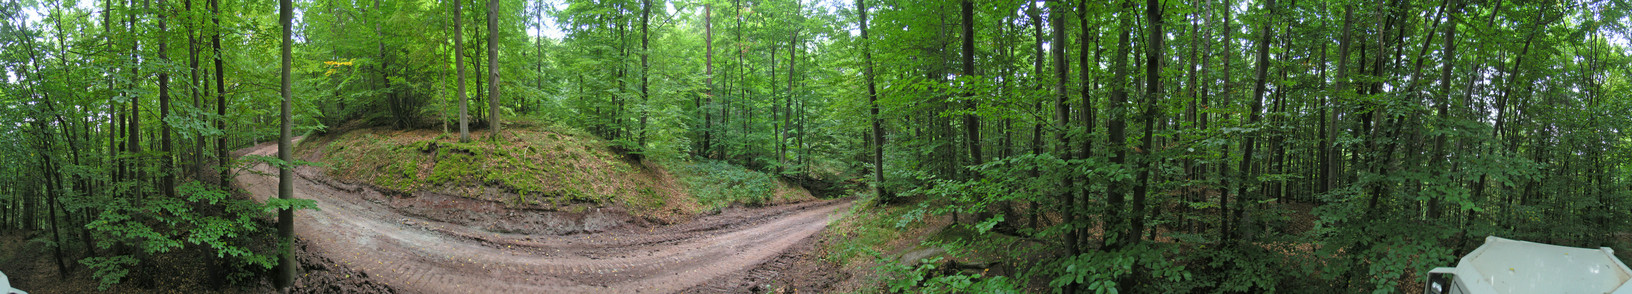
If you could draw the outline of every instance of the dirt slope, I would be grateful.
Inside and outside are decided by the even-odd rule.
[[[733,209],[680,224],[660,227],[612,226],[595,233],[564,235],[497,233],[478,227],[425,219],[401,213],[388,204],[392,199],[371,189],[349,186],[324,179],[322,172],[309,166],[297,169],[296,197],[315,200],[320,210],[297,212],[295,231],[310,253],[320,254],[336,264],[315,266],[344,268],[364,273],[368,282],[382,284],[398,292],[419,293],[667,293],[687,291],[701,285],[732,285],[731,281],[780,256],[800,253],[788,250],[807,242],[850,204],[846,201],[820,201],[753,209]],[[236,181],[261,201],[276,194],[276,171],[261,164],[253,168],[263,173],[239,173]],[[275,155],[278,148],[273,143],[241,150],[248,154]],[[473,200],[452,198],[421,200],[435,202],[455,202],[449,209],[462,207],[457,202]]]

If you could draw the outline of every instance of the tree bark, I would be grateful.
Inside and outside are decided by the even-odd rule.
[[[1158,0],[1146,0],[1146,18],[1149,28],[1147,32],[1145,69],[1146,87],[1144,109],[1144,124],[1141,163],[1132,203],[1132,215],[1129,219],[1131,229],[1124,236],[1127,244],[1134,244],[1141,241],[1140,237],[1144,227],[1145,207],[1151,184],[1151,169],[1155,168],[1155,153],[1153,149],[1155,121],[1159,112],[1156,104],[1162,94],[1160,79],[1160,60],[1165,49],[1163,44],[1165,40],[1162,24],[1164,20],[1161,4]]]
[[[1055,83],[1053,89],[1055,100],[1056,119],[1054,123],[1055,129],[1055,153],[1066,161],[1073,159],[1073,149],[1068,136],[1071,114],[1068,89],[1069,73],[1069,66],[1065,48],[1070,45],[1066,41],[1067,21],[1066,14],[1070,12],[1069,6],[1061,0],[1051,0],[1048,2],[1050,11],[1050,22],[1052,29],[1051,54]],[[1076,215],[1068,212],[1075,211],[1074,181],[1073,177],[1062,177],[1058,191],[1060,200],[1063,205],[1062,223],[1074,224]],[[1076,242],[1078,230],[1068,230],[1063,238],[1069,255],[1074,256],[1082,253]],[[1064,293],[1069,294],[1075,293],[1077,287],[1076,282],[1065,286]],[[972,40],[967,44],[972,48]]]
[[[704,124],[703,131],[703,137],[701,149],[701,154],[706,158],[715,158],[711,152],[713,147],[713,123],[712,112],[708,111],[706,107],[714,107],[713,102],[714,95],[713,77],[714,74],[712,62],[713,58],[711,5],[704,4],[705,30],[705,81],[704,104],[699,110],[703,115]]]
[[[1248,113],[1248,120],[1247,124],[1250,128],[1258,123],[1263,106],[1263,100],[1266,90],[1269,46],[1272,18],[1260,26],[1260,34],[1257,45],[1255,76],[1254,97]],[[1246,205],[1256,197],[1246,197],[1247,190],[1253,181],[1253,173],[1250,168],[1253,162],[1256,133],[1250,132],[1242,135],[1245,137],[1241,143],[1242,157],[1238,173],[1238,183],[1235,194],[1240,197],[1242,209],[1236,210],[1237,218],[1246,209]],[[1270,16],[1275,14],[1275,0],[1267,0],[1264,9],[1268,10]]]
[[[640,89],[642,108],[639,120],[639,131],[636,148],[633,158],[639,161],[643,156],[645,149],[647,137],[647,129],[649,113],[647,110],[650,96],[649,89],[649,72],[650,68],[649,63],[649,28],[651,9],[651,0],[642,0],[641,28],[642,34],[640,59],[641,65],[641,82]]]
[[[184,6],[188,16],[186,28],[188,40],[189,74],[188,87],[193,106],[197,109],[206,109],[199,93],[200,84],[199,73],[199,48],[196,23],[193,17],[193,0],[184,0]],[[193,145],[190,151],[187,168],[195,179],[203,179],[205,175],[202,161],[205,141],[202,136],[195,136]]]
[[[1111,86],[1107,146],[1112,151],[1110,162],[1114,165],[1122,165],[1126,163],[1127,148],[1126,143],[1126,125],[1127,81],[1128,77],[1127,60],[1130,54],[1133,11],[1133,0],[1123,0],[1121,4],[1121,13],[1117,13],[1119,20],[1119,31],[1116,54],[1112,63],[1113,76]],[[1113,180],[1108,184],[1105,213],[1106,217],[1103,223],[1103,231],[1108,232],[1126,233],[1123,230],[1126,220],[1121,214],[1125,206],[1126,189],[1127,183],[1121,180]],[[1125,243],[1108,236],[1102,239],[1102,248],[1108,251],[1122,248]]]
[[[209,0],[214,28],[211,42],[214,64],[214,70],[217,119],[215,120],[216,128],[224,133],[217,137],[216,148],[219,165],[219,182],[223,189],[230,189],[231,161],[228,144],[228,139],[225,134],[226,128],[227,103],[224,90],[224,64],[222,56],[220,33],[220,17],[219,0]]]
[[[143,162],[140,131],[140,101],[141,95],[130,95],[130,110],[127,117],[128,121],[126,128],[128,133],[126,141],[127,153],[136,156],[131,165],[134,174],[132,178],[136,184],[131,191],[141,191],[145,177],[145,169],[141,166]],[[138,87],[141,79],[140,70],[140,53],[138,49],[137,27],[134,13],[128,13],[127,18],[131,31],[130,37],[132,41],[130,46],[131,62],[131,88]],[[145,197],[139,193],[133,193],[137,206],[141,205]],[[131,0],[128,7],[134,8],[135,0]]]
[[[176,197],[174,185],[175,177],[173,167],[173,144],[170,125],[168,121],[170,111],[169,70],[162,70],[158,72],[159,107],[160,114],[159,121],[160,125],[161,157],[159,162],[161,177],[159,185],[163,195],[168,198]],[[168,42],[166,41],[168,14],[165,0],[159,0],[159,20],[158,57],[161,63],[168,64],[169,58],[167,51]]]
[[[287,163],[292,162],[292,129],[291,102],[293,98],[291,73],[292,63],[292,28],[293,6],[291,0],[280,0],[281,48],[281,127],[278,153],[279,159],[286,164],[279,166],[279,175],[278,198],[285,200],[293,199],[294,195],[292,169]],[[285,293],[290,292],[298,265],[294,256],[293,209],[279,209],[278,218],[278,228],[280,260],[275,281],[276,287]]]
[[[459,138],[460,142],[470,142],[468,104],[469,100],[466,88],[466,71],[464,61],[463,23],[462,4],[463,0],[453,0],[453,9],[454,27],[455,59],[457,75],[457,84],[459,104]]]
[[[1447,16],[1449,22],[1445,29],[1443,44],[1444,50],[1442,54],[1440,83],[1441,92],[1438,96],[1442,98],[1436,103],[1439,120],[1438,125],[1442,128],[1448,128],[1450,119],[1449,106],[1453,89],[1453,69],[1455,64],[1456,50],[1456,43],[1457,19],[1462,8],[1459,1],[1448,0],[1456,4],[1450,4],[1451,10]],[[1440,176],[1444,177],[1447,152],[1446,147],[1447,135],[1444,131],[1434,138],[1432,167],[1440,167]],[[1441,197],[1430,198],[1427,215],[1430,220],[1438,219],[1442,216]],[[1451,183],[1450,179],[1445,179],[1447,183]]]
[[[487,35],[488,67],[489,77],[488,81],[489,103],[489,120],[491,135],[495,140],[499,140],[502,126],[500,114],[500,74],[498,68],[498,52],[499,31],[497,19],[499,2],[495,0],[489,0],[487,10]]]
[[[980,121],[975,112],[979,110],[975,92],[971,90],[966,90],[965,111],[969,111],[963,117],[967,147],[970,158],[970,165],[979,165],[984,161],[981,150]],[[975,56],[974,4],[972,0],[962,0],[960,5],[963,24],[962,29],[962,49],[963,53],[962,60],[963,76],[978,77],[976,73]]]
[[[877,99],[877,92],[874,77],[873,61],[869,46],[867,8],[865,0],[856,0],[859,19],[860,36],[862,40],[861,47],[864,62],[863,73],[866,81],[868,93],[868,101],[870,108],[873,143],[873,161],[874,167],[873,178],[876,197],[882,202],[891,202],[893,198],[886,195],[890,194],[883,188],[883,153],[884,137],[881,123],[880,110]]]
[[[1091,93],[1098,86],[1092,79],[1090,70],[1095,68],[1100,58],[1100,51],[1094,49],[1099,46],[1097,31],[1089,28],[1089,13],[1087,1],[1077,1],[1077,13],[1080,27],[1079,34],[1079,71],[1078,82],[1080,86],[1080,102],[1081,122],[1083,129],[1077,151],[1079,158],[1093,158],[1094,132],[1096,128],[1096,112]],[[1064,213],[1074,215],[1084,214],[1082,207],[1089,205],[1086,201],[1091,191],[1091,187],[1087,185],[1078,185],[1080,189],[1070,202],[1075,203]],[[1080,253],[1082,247],[1087,245],[1086,240],[1092,235],[1083,232],[1080,228],[1071,231],[1076,237],[1068,237],[1068,241],[1076,245]],[[1071,175],[1073,181],[1082,181],[1083,177],[1079,175]],[[1091,60],[1089,55],[1090,50],[1095,50]],[[1088,42],[1092,38],[1095,42]],[[1081,200],[1081,204],[1074,204]]]

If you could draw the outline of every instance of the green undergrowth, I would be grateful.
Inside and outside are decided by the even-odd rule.
[[[927,204],[878,205],[869,197],[854,204],[849,213],[829,227],[829,237],[837,240],[825,244],[826,259],[850,270],[861,272],[863,286],[855,291],[862,293],[1025,293],[1038,289],[1028,289],[1028,274],[1014,272],[1015,267],[1025,268],[1050,248],[1040,243],[1012,236],[977,232],[972,224],[952,224],[946,216],[930,214]],[[986,269],[973,269],[966,266],[981,264]],[[966,265],[955,269],[954,264]]]
[[[711,209],[716,209],[734,204],[753,206],[785,203],[813,199],[809,193],[779,180],[770,173],[751,170],[740,166],[720,161],[697,161],[666,164],[673,170],[700,204]]]
[[[599,207],[611,204],[628,204],[637,210],[654,210],[669,205],[669,195],[684,196],[683,192],[663,184],[662,173],[626,160],[608,149],[605,141],[576,129],[539,121],[516,121],[504,131],[502,139],[494,140],[486,131],[472,132],[471,142],[459,142],[457,133],[445,133],[435,130],[398,130],[383,128],[365,128],[330,136],[322,146],[305,146],[305,152],[322,151],[322,161],[329,163],[328,175],[346,182],[365,183],[393,193],[409,195],[419,192],[432,192],[506,203],[515,207],[558,209],[581,204]]]
[[[621,205],[638,214],[668,220],[680,220],[688,216],[736,204],[751,206],[786,203],[812,199],[809,193],[765,173],[726,163],[709,161],[693,162],[674,159],[658,159],[641,164],[614,152],[607,141],[578,129],[547,122],[523,118],[508,122],[502,140],[493,140],[485,130],[471,132],[472,141],[460,143],[457,133],[444,133],[437,130],[401,130],[386,128],[363,128],[306,140],[323,144],[302,145],[297,151],[303,156],[320,155],[330,176],[344,182],[367,184],[391,193],[408,196],[422,191],[505,203],[510,206],[554,210]]]

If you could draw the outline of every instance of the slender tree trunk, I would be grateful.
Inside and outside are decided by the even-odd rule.
[[[1269,44],[1271,36],[1271,25],[1273,17],[1260,26],[1260,34],[1257,44],[1255,75],[1254,97],[1248,113],[1248,126],[1256,125],[1259,120],[1266,88],[1269,59]],[[1238,173],[1238,183],[1235,194],[1241,197],[1241,209],[1236,210],[1237,218],[1246,208],[1245,204],[1253,201],[1257,197],[1246,197],[1247,190],[1253,183],[1253,173],[1250,168],[1253,162],[1256,134],[1246,133],[1241,144],[1242,158]],[[1274,0],[1267,0],[1264,9],[1269,11],[1269,15],[1274,15],[1276,9]]]
[[[142,150],[140,143],[140,101],[141,95],[130,95],[130,109],[126,129],[128,133],[126,141],[128,153],[136,156],[131,165],[134,175],[133,179],[136,184],[131,191],[141,191],[145,177],[145,168],[142,168],[143,161]],[[128,13],[127,17],[131,31],[130,37],[131,41],[131,66],[130,70],[131,74],[132,88],[139,86],[139,82],[142,78],[140,74],[140,54],[137,35],[137,27],[135,19],[135,13]],[[132,193],[136,199],[137,206],[141,206],[145,197],[140,193]],[[128,6],[134,8],[135,0],[131,0]]]
[[[1036,75],[1035,84],[1040,89],[1044,82],[1043,75],[1045,58],[1043,49],[1044,35],[1042,28],[1041,10],[1036,5],[1036,1],[1029,1],[1027,12],[1033,32],[1033,68],[1032,75]],[[1032,122],[1031,154],[1036,155],[1042,154],[1043,150],[1042,139],[1042,122]],[[1028,201],[1028,213],[1029,223],[1033,229],[1039,229],[1043,227],[1039,221],[1039,215],[1043,214],[1036,201]],[[1033,111],[1042,111],[1042,99],[1034,99]],[[1040,176],[1039,169],[1034,168],[1029,172],[1034,177]]]
[[[1188,104],[1183,115],[1190,128],[1197,129],[1199,122],[1197,118],[1198,112],[1198,104],[1200,97],[1198,83],[1199,83],[1198,64],[1202,63],[1199,57],[1201,35],[1199,21],[1199,12],[1193,11],[1189,16],[1190,39],[1188,45],[1190,52],[1184,65],[1189,79],[1185,86],[1189,96]],[[1183,181],[1193,183],[1200,178],[1194,159],[1183,159],[1183,172],[1181,176]],[[1183,201],[1199,201],[1196,190],[1188,188],[1181,192]],[[1181,217],[1178,222],[1178,227],[1182,230],[1189,231],[1190,223],[1188,219]],[[1186,136],[1189,141],[1192,137],[1199,138],[1199,136]],[[1186,152],[1190,156],[1194,156],[1194,152]]]
[[[1099,51],[1094,49],[1099,46],[1098,31],[1090,28],[1087,1],[1077,1],[1077,13],[1079,20],[1079,71],[1078,82],[1080,86],[1080,106],[1082,131],[1077,153],[1078,158],[1093,158],[1094,132],[1096,128],[1097,115],[1091,93],[1097,87],[1097,83],[1092,80],[1091,70],[1097,67],[1097,63],[1101,57]],[[1090,205],[1087,201],[1092,189],[1091,185],[1079,185],[1078,195],[1069,200],[1073,203],[1065,213],[1072,215],[1081,215],[1085,213],[1083,207]],[[1074,237],[1068,237],[1068,242],[1074,243],[1079,253],[1085,245],[1090,235],[1078,228],[1071,231]],[[1071,180],[1080,182],[1085,178],[1079,175],[1073,175]],[[1090,51],[1094,52],[1090,60]],[[1080,220],[1073,220],[1079,222],[1084,222]]]
[[[500,140],[500,133],[502,125],[500,114],[500,76],[498,68],[498,59],[499,31],[497,19],[499,8],[499,0],[489,0],[487,10],[487,40],[489,83],[488,81],[489,103],[489,120],[491,135],[496,140]]]
[[[291,102],[293,98],[291,73],[292,63],[292,28],[293,6],[291,0],[280,0],[281,48],[281,124],[278,154],[280,160],[284,162],[292,162],[292,129]],[[276,287],[285,293],[290,292],[298,265],[295,259],[293,209],[279,209],[278,218],[278,230],[280,259],[275,281]],[[286,166],[279,166],[279,176],[278,197],[286,201],[294,198],[292,167]]]
[[[649,28],[651,9],[651,0],[643,0],[642,5],[641,28],[642,34],[640,59],[641,63],[641,82],[640,89],[642,108],[639,120],[639,132],[637,142],[636,152],[634,157],[637,161],[644,156],[647,138],[648,112],[650,95],[649,90],[649,72],[650,68],[648,59],[649,55]]]
[[[962,0],[960,5],[963,24],[962,29],[962,48],[963,54],[962,59],[963,75],[977,77],[975,61],[975,52],[974,7],[973,0]],[[967,142],[967,146],[971,165],[980,165],[983,161],[980,140],[980,120],[975,113],[978,109],[975,92],[971,90],[966,90],[965,110],[969,112],[963,116],[963,120]]]
[[[705,80],[704,107],[700,107],[699,111],[703,114],[704,125],[703,128],[703,136],[701,149],[703,157],[710,158],[715,158],[712,152],[713,146],[713,125],[712,112],[708,111],[707,107],[718,107],[713,105],[714,87],[713,82],[714,78],[713,63],[712,28],[711,5],[704,4],[705,28]]]
[[[216,106],[217,117],[214,122],[217,129],[224,133],[216,138],[217,158],[219,165],[219,182],[222,188],[230,189],[231,161],[226,133],[226,125],[227,105],[224,88],[224,64],[222,56],[220,33],[220,13],[218,0],[209,0],[213,27],[211,44],[214,67]]]
[[[1444,49],[1442,54],[1440,84],[1441,92],[1438,96],[1442,98],[1436,103],[1439,120],[1438,124],[1443,128],[1449,128],[1451,95],[1453,91],[1453,68],[1455,64],[1456,50],[1456,43],[1457,19],[1460,14],[1461,6],[1460,1],[1448,0],[1456,3],[1448,5],[1452,8],[1448,15],[1449,23],[1445,28]],[[1445,176],[1448,152],[1446,148],[1447,134],[1442,132],[1434,139],[1432,163],[1431,167],[1439,167],[1441,177]],[[1437,220],[1442,216],[1441,199],[1437,197],[1430,199],[1427,215],[1430,220]],[[1455,181],[1446,181],[1450,183]]]
[[[1113,76],[1111,86],[1107,147],[1112,151],[1110,160],[1113,165],[1122,165],[1126,163],[1126,127],[1127,81],[1128,77],[1127,60],[1130,55],[1132,23],[1134,10],[1132,0],[1122,0],[1121,13],[1117,13],[1119,20],[1119,31],[1116,54],[1112,63]],[[1126,219],[1121,215],[1125,205],[1126,189],[1127,183],[1122,180],[1113,180],[1108,185],[1103,232],[1123,232]],[[1111,238],[1103,238],[1102,247],[1109,251],[1122,248],[1125,242]]]
[[[198,30],[195,26],[198,22],[194,21],[192,0],[185,0],[184,5],[187,16],[187,23],[186,27],[188,40],[189,74],[188,87],[193,106],[197,109],[206,109],[203,101],[199,93],[200,84],[199,73],[199,44],[197,34]],[[193,145],[190,151],[187,168],[195,179],[202,180],[205,176],[202,160],[205,142],[203,136],[195,136]]]
[[[1055,152],[1065,160],[1071,160],[1073,150],[1068,135],[1070,127],[1071,110],[1069,102],[1068,83],[1070,79],[1066,47],[1068,46],[1066,38],[1068,24],[1066,16],[1071,10],[1063,0],[1051,0],[1048,2],[1050,11],[1050,23],[1052,28],[1051,55],[1053,62],[1055,108],[1056,112],[1055,129]],[[1058,193],[1065,212],[1062,221],[1067,224],[1075,223],[1076,214],[1068,212],[1075,211],[1075,200],[1072,177],[1063,177]],[[1064,239],[1068,254],[1075,256],[1082,253],[1077,243],[1077,230],[1067,230]],[[1070,294],[1075,292],[1077,285],[1073,283],[1065,286],[1064,293]],[[966,11],[972,10],[972,4],[967,4]],[[972,40],[968,40],[967,46],[972,48]]]
[[[800,41],[799,36],[802,26],[803,17],[801,4],[795,1],[794,18],[795,16],[795,27],[790,38],[788,57],[788,75],[787,79],[788,87],[787,93],[784,97],[782,123],[781,133],[777,144],[782,152],[778,154],[779,163],[786,164],[782,162],[787,159],[787,153],[789,153],[789,146],[786,144],[789,139],[787,133],[793,125],[794,121],[793,119],[795,111],[794,106],[796,93],[795,84],[795,72]],[[802,118],[803,112],[799,112],[798,116]],[[802,132],[797,134],[802,138],[804,135]],[[782,169],[779,165],[778,170]]]
[[[1353,18],[1353,8],[1351,4],[1344,7],[1344,20],[1342,32],[1338,45],[1338,55],[1336,83],[1336,92],[1340,95],[1348,93],[1348,72],[1349,56]],[[1334,189],[1341,185],[1339,181],[1342,177],[1338,166],[1341,162],[1342,149],[1334,145],[1327,145],[1328,152],[1325,165],[1326,185],[1328,189]],[[1331,101],[1329,106],[1332,110],[1330,117],[1325,123],[1329,144],[1335,144],[1339,132],[1338,125],[1343,108],[1338,106],[1344,103],[1337,101]]]
[[[455,60],[457,75],[457,84],[459,104],[459,138],[460,142],[470,142],[468,104],[469,100],[466,88],[466,72],[464,60],[463,23],[462,4],[463,0],[453,0],[454,35],[455,51]]]
[[[36,137],[39,156],[43,161],[40,167],[40,174],[47,177],[46,184],[39,186],[46,196],[48,217],[48,222],[51,228],[52,242],[60,245],[52,246],[54,259],[57,265],[59,280],[66,279],[67,267],[62,249],[61,230],[56,212],[60,205],[59,195],[61,174],[55,165],[51,141],[54,139],[42,120],[35,120],[32,124],[38,132]],[[30,213],[29,217],[34,216]]]
[[[883,153],[884,137],[881,123],[880,110],[877,99],[877,92],[874,77],[873,61],[869,46],[868,27],[867,15],[868,11],[865,0],[856,0],[859,19],[860,36],[862,40],[861,47],[864,63],[863,72],[868,91],[868,101],[870,108],[873,143],[873,162],[874,166],[873,177],[875,193],[879,200],[887,203],[893,201],[883,186]]]
[[[1160,64],[1164,50],[1165,32],[1162,28],[1163,18],[1161,3],[1157,0],[1146,0],[1146,18],[1149,28],[1147,32],[1145,69],[1146,87],[1144,111],[1144,137],[1142,141],[1143,154],[1138,176],[1139,183],[1135,186],[1132,204],[1132,215],[1129,219],[1131,228],[1124,236],[1128,244],[1138,243],[1144,227],[1145,207],[1151,184],[1151,169],[1155,168],[1156,157],[1153,149],[1155,122],[1159,113],[1156,104],[1162,94],[1160,78]]]
[[[1239,183],[1232,183],[1228,178],[1229,164],[1225,163],[1231,158],[1229,145],[1221,145],[1221,155],[1218,166],[1218,176],[1225,183],[1219,193],[1220,215],[1220,236],[1223,243],[1233,242],[1235,235],[1234,227],[1238,216],[1229,204],[1229,200],[1232,196],[1229,192],[1230,184],[1239,185]],[[1226,5],[1224,11],[1223,27],[1220,38],[1224,45],[1222,58],[1223,68],[1221,77],[1222,97],[1220,104],[1227,106],[1233,103],[1233,69],[1232,56],[1237,55],[1232,44],[1236,43],[1232,18],[1233,12],[1230,6]],[[1220,118],[1221,123],[1232,120],[1230,113],[1223,113]]]
[[[170,126],[168,120],[170,112],[169,70],[160,70],[158,74],[158,84],[160,108],[161,158],[159,163],[161,176],[160,183],[161,193],[168,198],[176,197],[174,186],[175,180],[173,145]],[[169,60],[166,38],[162,36],[167,34],[168,11],[165,0],[159,0],[159,27],[158,57],[161,63],[168,64]]]

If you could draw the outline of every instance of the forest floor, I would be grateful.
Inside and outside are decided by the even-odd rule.
[[[644,225],[616,208],[598,208],[575,212],[507,209],[500,203],[460,197],[429,194],[401,197],[383,194],[371,188],[328,180],[318,166],[296,168],[295,197],[315,200],[319,209],[298,211],[295,222],[303,269],[295,285],[300,293],[355,292],[450,293],[674,293],[765,292],[771,280],[793,276],[821,281],[828,266],[810,254],[816,235],[851,205],[849,200],[824,200],[757,208],[728,207],[715,214],[672,225]],[[586,229],[566,234],[514,233],[552,230],[526,228],[494,230],[492,226],[439,220],[459,216],[424,217],[423,211],[443,211],[467,216],[502,215],[499,219],[544,218],[552,221],[513,221],[508,226],[525,226],[543,223],[571,223]],[[263,164],[237,176],[237,182],[260,201],[276,194],[275,170]],[[274,143],[239,150],[241,154],[275,155],[277,147]],[[435,209],[407,209],[427,206]]]

